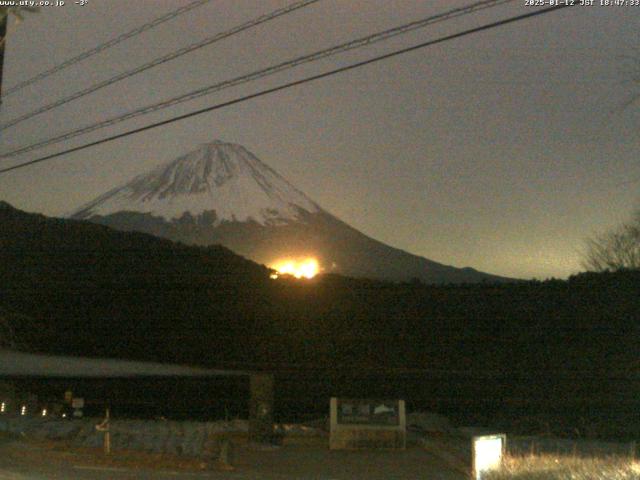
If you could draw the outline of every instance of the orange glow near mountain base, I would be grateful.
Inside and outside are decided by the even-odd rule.
[[[277,274],[272,274],[270,278],[278,278],[278,275],[290,275],[296,278],[312,278],[318,274],[320,270],[319,265],[317,260],[312,258],[308,258],[300,260],[291,259],[281,260],[271,265],[271,268],[277,271]]]

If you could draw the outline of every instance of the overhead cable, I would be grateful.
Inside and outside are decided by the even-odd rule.
[[[319,74],[311,76],[230,100],[182,115],[134,129],[95,141],[32,160],[1,169],[0,174],[42,162],[102,144],[186,119],[246,101],[334,75],[423,48],[473,34],[563,9],[572,6],[570,3],[557,6],[549,7],[487,24],[442,37],[388,53]]]
[[[95,92],[101,89],[118,82],[170,61],[184,55],[264,23],[314,3],[321,0],[303,0],[294,3],[261,16],[225,31],[162,56],[128,71],[118,74],[108,79],[71,94],[63,98],[20,116],[0,125],[0,132],[33,117]]]
[[[120,35],[89,50],[87,50],[53,67],[19,83],[6,90],[2,95],[5,97],[60,71],[68,67],[84,60],[124,41],[140,34],[195,8],[199,7],[211,1],[212,0],[195,0],[186,5],[172,11],[134,29]]]
[[[66,132],[58,136],[7,152],[0,154],[0,159],[8,158],[60,142],[143,115],[157,111],[232,87],[253,81],[302,65],[358,48],[366,46],[440,22],[446,21],[481,10],[516,1],[514,0],[483,0],[467,6],[454,9],[393,28],[299,57],[259,70],[212,85],[175,97],[137,109],[99,122]]]

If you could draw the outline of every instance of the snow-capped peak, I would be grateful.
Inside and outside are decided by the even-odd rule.
[[[263,225],[275,225],[298,219],[302,211],[313,213],[322,210],[316,204],[242,146],[217,140],[210,143],[202,144],[195,150],[135,178],[124,186],[113,189],[82,207],[71,216],[78,218],[89,218],[95,216],[105,216],[119,212],[131,212],[146,213],[170,221],[179,219],[186,214],[196,217],[214,212],[215,216],[207,215],[215,225],[228,221],[254,221]]]

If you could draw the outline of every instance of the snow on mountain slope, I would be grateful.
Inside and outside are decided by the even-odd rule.
[[[218,225],[224,222],[242,222],[253,221],[261,225],[278,225],[298,220],[301,212],[314,213],[322,211],[316,204],[242,146],[218,141],[201,145],[198,149],[154,169],[150,173],[138,176],[124,186],[112,190],[85,205],[71,216],[75,218],[89,218],[95,216],[106,216],[119,212],[132,212],[145,213],[171,221],[180,219],[186,212],[193,217],[207,215],[211,225]]]
[[[134,179],[125,185],[114,189],[82,207],[70,216],[75,219],[84,219],[121,230],[142,232],[191,245],[222,245],[254,261],[273,266],[284,260],[313,258],[320,266],[320,270],[357,277],[403,281],[417,279],[432,283],[454,283],[505,280],[468,268],[456,268],[405,252],[372,239],[325,211],[273,170],[240,145],[215,141]]]

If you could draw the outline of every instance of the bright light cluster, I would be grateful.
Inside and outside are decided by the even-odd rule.
[[[291,275],[297,278],[312,278],[318,274],[320,269],[317,259],[308,258],[303,260],[296,260],[288,259],[277,262],[270,267],[277,271],[277,273],[271,275],[271,278],[277,279],[279,275]]]
[[[505,439],[505,435],[489,435],[485,436],[474,437],[472,447],[474,450],[474,471],[474,476],[476,480],[482,480],[484,477],[483,473],[498,469],[501,465]]]

